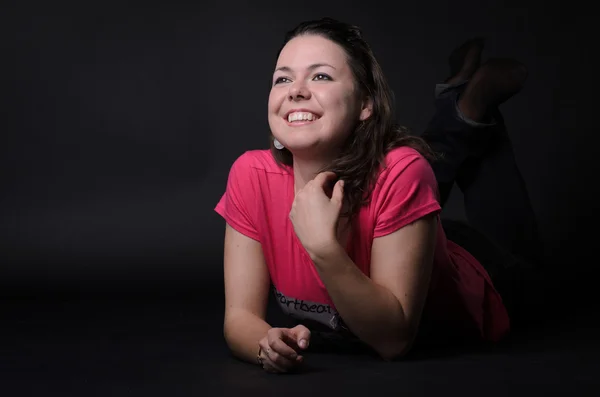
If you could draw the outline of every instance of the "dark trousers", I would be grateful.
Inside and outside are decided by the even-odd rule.
[[[540,264],[541,248],[534,211],[531,205],[524,181],[517,165],[509,137],[501,114],[497,109],[490,115],[493,120],[486,124],[471,122],[460,114],[457,107],[457,101],[467,82],[458,86],[452,87],[437,95],[435,103],[435,113],[422,136],[441,158],[430,161],[439,185],[441,205],[445,204],[455,183],[461,190],[464,197],[464,205],[468,223],[444,219],[443,224],[447,237],[467,250],[481,262],[488,272],[513,318],[517,316],[526,301],[532,301],[533,296],[539,293],[536,283],[534,269]]]

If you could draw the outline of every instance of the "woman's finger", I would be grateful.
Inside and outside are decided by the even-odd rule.
[[[285,371],[278,370],[269,363],[265,363],[264,367],[263,365],[263,370],[268,373],[278,374],[283,373],[285,373]]]
[[[273,340],[270,346],[273,350],[284,358],[294,363],[298,355],[298,350],[296,349],[296,345],[294,341],[290,340],[284,332],[278,339]]]
[[[287,372],[287,368],[277,362],[271,358],[274,354],[272,349],[268,348],[261,354],[262,358],[263,368],[264,369],[269,372]],[[275,357],[279,357],[276,355],[275,353]]]
[[[294,365],[295,362],[283,355],[273,348],[273,344],[267,349],[266,353],[269,360],[279,368],[286,370],[291,369]],[[280,348],[281,343],[288,348],[291,349],[280,340],[277,340],[275,344]]]

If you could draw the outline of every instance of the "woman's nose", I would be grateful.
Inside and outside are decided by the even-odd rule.
[[[289,98],[290,100],[295,101],[303,99],[305,100],[310,98],[310,92],[304,84],[299,82],[295,82],[290,88],[289,94]]]

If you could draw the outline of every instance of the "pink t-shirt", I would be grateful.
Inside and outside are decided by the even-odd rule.
[[[423,315],[423,325],[447,335],[496,341],[502,338],[509,330],[509,320],[506,310],[487,273],[480,263],[464,249],[446,238],[439,216],[441,209],[438,201],[437,182],[429,163],[414,148],[400,147],[389,152],[386,157],[386,166],[379,174],[369,204],[361,208],[352,230],[346,250],[358,268],[366,275],[370,274],[371,247],[374,239],[391,233],[428,214],[438,214],[438,237],[429,294]],[[309,256],[295,234],[289,215],[294,198],[294,177],[291,167],[280,167],[268,150],[253,150],[243,154],[232,164],[225,192],[215,209],[231,227],[261,244],[277,302],[285,313],[299,320],[313,323],[344,334],[349,332],[335,307]]]

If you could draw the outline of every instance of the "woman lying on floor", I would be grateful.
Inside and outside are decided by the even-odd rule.
[[[436,89],[436,113],[422,138],[411,136],[394,122],[392,94],[379,65],[357,27],[329,19],[302,23],[287,35],[276,64],[268,104],[268,119],[272,134],[270,150],[252,150],[241,155],[231,167],[226,190],[215,210],[226,220],[224,263],[226,306],[223,334],[233,354],[270,372],[288,372],[302,363],[312,338],[357,341],[388,361],[406,355],[418,337],[470,340],[499,341],[510,331],[509,300],[500,287],[503,263],[483,260],[498,257],[498,242],[514,254],[533,259],[526,246],[514,242],[535,239],[535,222],[497,107],[521,89],[526,73],[523,67],[511,60],[492,60],[480,67],[481,40],[474,40],[457,49],[451,58],[452,76]],[[517,213],[496,215],[497,225],[487,219],[483,232],[497,242],[479,244],[471,253],[467,237],[460,245],[448,238],[439,214],[453,184],[457,181],[473,214],[479,213],[474,196],[490,195],[489,185],[498,179],[510,182],[511,200],[520,200]],[[270,287],[282,309],[297,324],[291,328],[274,328],[265,321]],[[502,175],[490,175],[489,161],[504,161]],[[511,229],[504,225],[512,219],[519,223]]]

